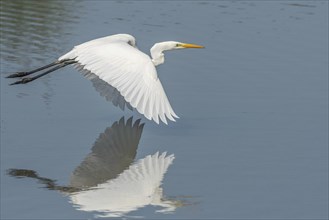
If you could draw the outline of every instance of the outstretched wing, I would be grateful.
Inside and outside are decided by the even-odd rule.
[[[86,71],[90,71],[89,78],[94,79],[93,74],[105,82],[119,91],[119,92],[129,104],[148,119],[159,123],[159,119],[167,124],[166,116],[170,120],[175,121],[174,117],[178,118],[171,106],[160,81],[157,75],[156,69],[149,56],[148,56],[129,44],[133,37],[129,35],[118,37],[117,34],[112,36],[96,39],[74,47],[71,51],[59,58],[59,60],[70,59],[76,60],[78,65]]]

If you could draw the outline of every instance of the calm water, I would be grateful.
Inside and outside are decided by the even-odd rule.
[[[141,1],[1,1],[1,183],[1,219],[84,219],[105,216],[136,216],[148,218],[237,218],[324,219],[328,217],[328,1]],[[166,63],[159,67],[159,75],[173,107],[181,119],[168,125],[157,125],[135,112],[123,111],[104,100],[95,90],[90,83],[72,68],[68,67],[27,85],[7,86],[12,80],[4,78],[9,73],[31,69],[49,63],[79,43],[115,33],[129,33],[135,36],[140,50],[147,52],[153,44],[160,41],[173,40],[200,44],[207,47],[202,50],[183,50],[166,53]],[[140,179],[131,164],[138,167],[151,161],[155,172],[145,172]],[[134,180],[124,182],[123,173],[134,175]],[[167,167],[160,157],[163,152],[167,152]],[[152,194],[144,193],[155,184]]]

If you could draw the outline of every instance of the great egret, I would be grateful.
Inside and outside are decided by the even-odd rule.
[[[8,76],[8,78],[23,77],[45,69],[52,68],[40,74],[33,77],[26,77],[11,84],[25,84],[56,70],[71,64],[82,71],[83,75],[92,81],[97,90],[111,102],[122,109],[126,106],[131,109],[135,108],[140,113],[144,115],[147,119],[153,120],[159,125],[159,119],[167,125],[167,119],[174,121],[178,117],[173,110],[170,104],[157,74],[156,67],[164,62],[164,51],[177,49],[190,48],[204,48],[203,46],[172,41],[161,42],[154,44],[150,51],[151,57],[137,49],[135,38],[127,34],[118,34],[92,40],[76,46],[72,50],[60,57],[55,62],[28,72],[19,72]]]

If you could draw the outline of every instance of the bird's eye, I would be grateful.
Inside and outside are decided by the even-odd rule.
[[[176,44],[176,47],[180,47],[180,44]]]

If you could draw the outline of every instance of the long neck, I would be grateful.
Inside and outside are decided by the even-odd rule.
[[[163,51],[167,50],[171,50],[173,48],[168,45],[168,42],[161,42],[154,44],[154,45],[150,50],[153,64],[156,66],[161,64],[164,63],[164,55]]]
[[[160,64],[164,63],[164,57],[163,50],[162,48],[161,43],[158,43],[154,44],[152,48],[150,50],[151,55],[153,64],[156,66],[160,65]]]

